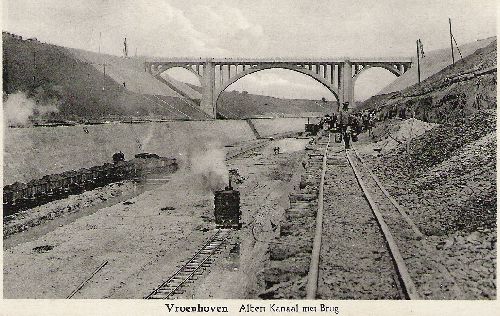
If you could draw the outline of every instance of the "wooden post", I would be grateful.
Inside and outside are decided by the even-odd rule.
[[[37,85],[36,84],[36,51],[33,51],[33,79],[32,77],[33,81],[33,86]]]
[[[418,39],[416,43],[417,51],[417,66],[418,80],[418,84],[420,84],[421,80],[420,63],[420,46],[419,41]]]
[[[449,18],[449,26],[450,38],[451,50],[452,60],[453,66],[455,63],[454,53],[453,38],[452,31],[451,18]]]
[[[105,88],[106,74],[106,63],[103,63],[103,85],[102,89],[104,92]]]

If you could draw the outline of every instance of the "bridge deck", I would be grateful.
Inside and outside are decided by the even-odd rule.
[[[348,61],[354,64],[359,63],[359,64],[382,63],[412,63],[412,57],[377,57],[355,58],[344,57],[330,58],[310,58],[290,57],[258,58],[206,58],[198,57],[200,58],[188,57],[172,57],[170,58],[155,58],[145,62],[151,64],[175,63],[192,64],[203,64],[207,62],[211,62],[219,64],[249,64],[278,63],[295,63],[299,64],[306,63],[318,64],[322,63],[335,64],[340,64]]]

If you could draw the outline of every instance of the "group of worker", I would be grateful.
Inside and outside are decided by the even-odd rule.
[[[342,109],[338,114],[333,113],[331,116],[327,114],[324,118],[321,119],[320,124],[324,129],[335,132],[335,141],[340,142],[344,141],[345,147],[346,149],[350,148],[350,141],[356,142],[357,138],[360,133],[368,131],[370,137],[371,136],[374,125],[376,115],[375,111],[367,111],[352,113],[349,108],[349,102],[344,102]]]

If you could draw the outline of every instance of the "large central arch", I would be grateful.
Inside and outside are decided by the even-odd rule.
[[[340,101],[339,96],[339,92],[337,88],[322,78],[312,71],[304,68],[285,66],[282,65],[278,66],[272,65],[263,66],[251,67],[233,77],[227,82],[226,82],[214,93],[214,99],[216,104],[220,96],[228,87],[244,77],[248,75],[256,73],[260,71],[274,69],[281,69],[288,70],[300,73],[312,78],[316,81],[320,83],[330,91],[335,97],[337,101]]]

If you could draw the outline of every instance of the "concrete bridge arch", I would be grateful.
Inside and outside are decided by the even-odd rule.
[[[323,85],[325,87],[333,94],[339,102],[339,90],[333,85],[325,80],[320,76],[313,72],[307,69],[299,67],[291,67],[282,65],[284,66],[261,66],[251,67],[233,77],[215,92],[215,104],[218,100],[223,91],[225,91],[228,87],[244,77],[248,75],[253,74],[260,71],[274,69],[281,69],[288,70],[300,73],[312,78]]]
[[[278,68],[295,71],[306,75],[316,80],[332,92],[340,103],[348,102],[354,104],[354,84],[361,73],[370,68],[379,67],[386,69],[397,76],[401,75],[411,67],[412,62],[411,58],[360,58],[356,59],[342,58],[269,58],[258,59],[248,58],[170,58],[165,60],[145,62],[145,70],[160,80],[163,72],[174,67],[182,67],[199,77],[202,85],[200,108],[212,118],[216,118],[216,103],[221,93],[230,85],[243,77],[261,70]]]

